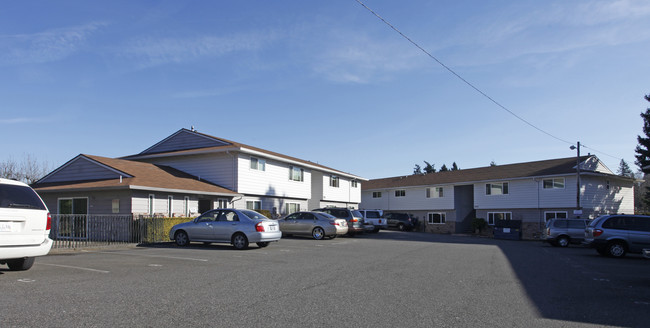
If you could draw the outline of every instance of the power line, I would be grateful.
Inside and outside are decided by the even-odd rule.
[[[513,116],[531,127],[557,140],[568,144],[573,145],[574,143],[561,138],[554,135],[536,126],[518,115],[494,99],[450,68],[414,41],[403,33],[373,10],[367,6],[360,0],[354,0],[379,19],[404,38],[427,55],[429,57],[434,60],[440,65],[459,79],[473,89],[493,103]],[[592,148],[584,147],[613,158],[620,159],[620,158],[610,155]]]

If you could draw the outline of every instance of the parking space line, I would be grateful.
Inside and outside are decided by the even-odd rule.
[[[115,255],[127,255],[132,256],[147,257],[160,258],[175,259],[182,260],[195,261],[205,262],[209,261],[206,259],[202,259],[183,257],[168,256],[162,255],[155,255],[137,254],[121,252],[104,252],[100,251],[98,252],[91,252],[94,253],[110,254]]]
[[[96,272],[101,273],[110,273],[110,271],[101,270],[89,268],[80,267],[64,265],[53,264],[39,263],[39,265],[43,265],[59,267],[65,268],[76,269],[80,270]]]

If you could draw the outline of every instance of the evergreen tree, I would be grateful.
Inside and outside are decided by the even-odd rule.
[[[425,161],[424,160],[425,165],[424,170],[423,168],[425,174],[434,173],[436,172],[435,168],[435,164],[430,164],[429,162]]]
[[[617,171],[618,175],[628,177],[634,177],[634,174],[627,163],[624,159],[621,159],[619,167]]]
[[[447,168],[445,164],[443,164],[438,172],[445,172],[450,170]]]
[[[456,163],[457,162],[453,162],[452,166],[451,171],[455,171],[460,170]]]
[[[490,162],[490,166],[497,166],[496,162],[493,160]]]
[[[423,173],[421,169],[420,165],[416,164],[415,165],[413,172],[414,175],[422,175]]]
[[[650,173],[650,168],[647,167],[650,165],[650,107],[645,112],[640,114],[644,121],[643,126],[643,130],[645,137],[637,136],[638,144],[635,150],[636,154],[637,153],[635,162],[644,173]],[[650,102],[650,95],[646,95],[645,99]]]

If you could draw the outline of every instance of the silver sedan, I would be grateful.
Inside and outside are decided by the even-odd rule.
[[[230,243],[237,249],[246,249],[250,243],[256,243],[260,247],[266,247],[272,242],[280,240],[282,234],[276,221],[268,219],[260,213],[248,210],[226,209],[214,209],[205,213],[191,221],[175,225],[170,231],[169,236],[179,246],[186,246],[192,241],[208,243],[215,242],[226,243]]]
[[[297,212],[289,215],[283,219],[279,219],[280,229],[284,235],[302,235],[311,236],[318,241],[326,237],[334,238],[339,235],[343,235],[348,232],[348,228],[346,220],[337,218],[329,214],[321,212]]]

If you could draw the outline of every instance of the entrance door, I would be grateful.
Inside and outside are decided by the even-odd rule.
[[[212,200],[208,199],[199,199],[198,204],[198,209],[199,213],[204,213],[212,209]]]

